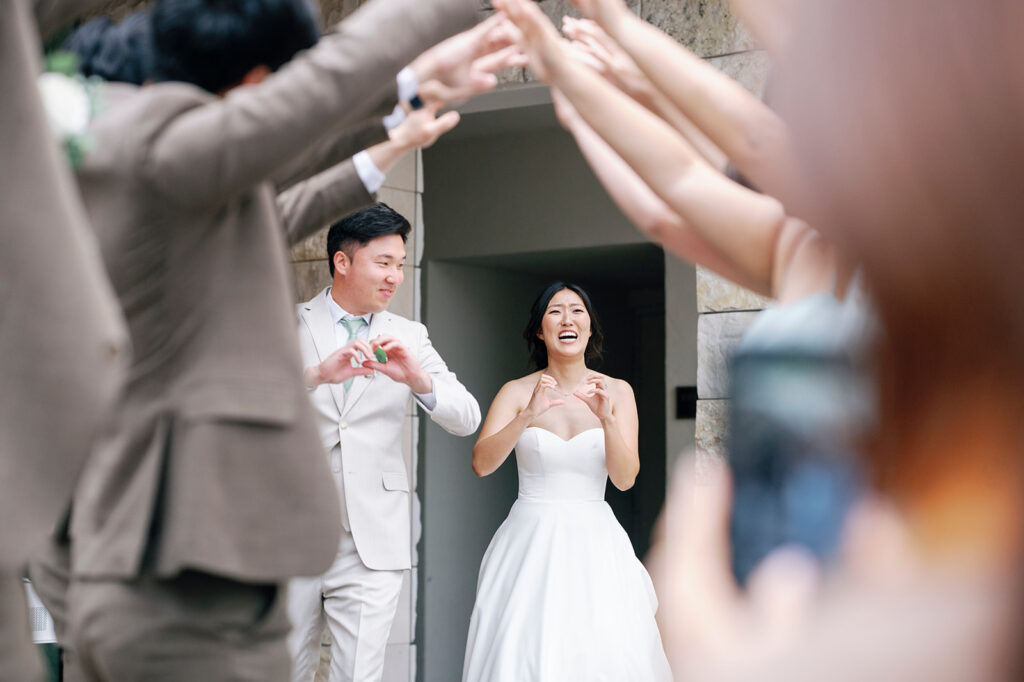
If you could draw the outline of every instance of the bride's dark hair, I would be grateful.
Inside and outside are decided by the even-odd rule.
[[[523,333],[529,353],[529,363],[532,369],[542,369],[548,365],[547,351],[544,343],[537,335],[541,327],[543,317],[550,301],[555,294],[563,290],[568,290],[577,294],[583,302],[591,321],[591,334],[585,353],[585,360],[589,362],[601,359],[603,348],[603,333],[589,296],[583,288],[575,284],[557,281],[548,285],[532,304],[529,319]]]

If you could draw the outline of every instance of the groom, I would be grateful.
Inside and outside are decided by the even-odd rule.
[[[411,567],[411,536],[410,475],[403,457],[401,438],[411,396],[443,429],[461,437],[475,432],[481,419],[478,403],[453,374],[430,343],[425,326],[386,311],[404,277],[405,243],[411,228],[406,218],[381,203],[342,219],[330,228],[326,243],[332,285],[298,307],[300,346],[320,434],[341,500],[342,536],[334,563],[322,577],[294,579],[289,585],[289,612],[293,625],[288,644],[293,658],[293,682],[312,682],[317,668],[324,620],[332,635],[329,682],[367,682],[381,679],[386,646],[404,575]]]

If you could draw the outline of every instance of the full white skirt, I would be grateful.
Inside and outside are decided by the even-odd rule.
[[[604,501],[530,501],[519,499],[491,541],[481,565],[475,606],[472,615],[463,672],[463,682],[659,682],[672,679],[654,618],[657,601],[650,578],[634,554],[628,537]]]

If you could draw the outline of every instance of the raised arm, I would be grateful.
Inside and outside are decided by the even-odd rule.
[[[299,155],[326,132],[364,120],[394,89],[397,72],[426,48],[472,22],[475,15],[474,0],[395,0],[367,3],[312,48],[257,85],[235,88],[221,99],[205,103],[179,115],[152,143],[148,156],[152,179],[169,197],[194,205],[220,200],[272,177],[277,170]],[[488,35],[479,35],[479,42],[486,44]],[[382,36],[401,36],[401,39],[382,39]],[[434,77],[423,73],[424,80]]]
[[[479,476],[486,476],[498,469],[512,451],[521,434],[536,418],[554,406],[564,404],[562,399],[550,399],[547,389],[556,389],[557,383],[552,376],[541,373],[535,385],[531,387],[522,380],[506,383],[500,390],[493,401],[473,450],[473,470]]]
[[[538,75],[561,90],[584,119],[666,204],[705,238],[708,243],[745,275],[743,281],[753,283],[758,291],[775,293],[775,256],[779,234],[788,219],[781,204],[771,197],[752,192],[729,180],[711,166],[668,124],[568,55],[567,43],[560,38],[548,19],[531,3],[520,0],[494,0],[504,7],[523,32],[523,44]]]
[[[738,83],[695,55],[666,34],[633,14],[621,0],[573,0],[584,13],[595,20],[630,56],[656,87],[689,119],[721,149],[740,171],[758,186],[773,194],[777,193],[780,177],[792,167],[791,147],[786,126],[772,110]]]
[[[553,88],[552,95],[559,121],[573,136],[581,152],[600,182],[618,207],[642,232],[681,259],[708,268],[729,279],[749,288],[758,288],[761,283],[752,281],[747,274],[722,255],[701,233],[685,221],[648,187],[632,168],[591,129],[559,91]]]
[[[563,21],[563,32],[572,40],[573,53],[624,92],[662,118],[673,127],[716,169],[725,170],[728,160],[724,153],[657,88],[631,58],[601,27],[591,20],[564,16]]]
[[[278,195],[276,202],[288,243],[294,244],[343,216],[372,204],[378,186],[368,187],[358,172],[353,159],[348,159],[310,179],[295,185]],[[404,122],[391,131],[389,139],[365,150],[366,156],[380,175],[380,181],[402,156],[413,149],[429,146],[441,135],[453,128],[459,121],[459,113],[453,111],[436,118],[437,104],[409,114]]]
[[[307,149],[305,153],[282,166],[274,175],[273,181],[278,192],[282,192],[297,183],[312,177],[347,160],[360,151],[389,139],[389,135],[380,118],[375,116],[362,124],[341,133],[324,137]]]

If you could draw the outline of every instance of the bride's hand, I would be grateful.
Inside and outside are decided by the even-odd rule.
[[[596,373],[586,377],[584,389],[573,392],[575,396],[585,403],[589,408],[602,422],[611,417],[613,404],[608,388],[609,377]]]
[[[552,399],[549,394],[549,390],[557,390],[557,382],[553,377],[542,373],[534,389],[529,403],[523,412],[530,422],[551,408],[565,403],[565,399]]]

